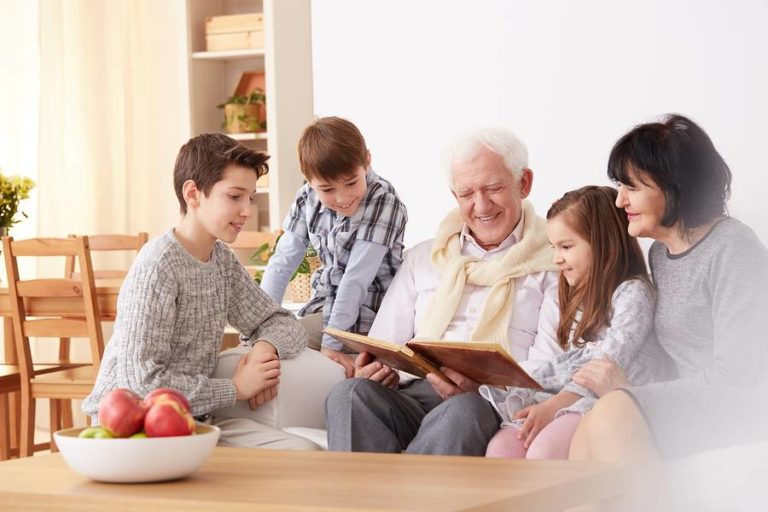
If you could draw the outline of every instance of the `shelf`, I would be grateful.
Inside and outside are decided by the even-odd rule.
[[[226,133],[224,134],[234,139],[239,141],[258,140],[267,140],[267,132],[262,132],[254,133],[250,132],[248,133]]]
[[[254,48],[254,49],[231,50],[221,51],[205,51],[192,53],[192,58],[198,60],[218,60],[223,61],[261,57],[265,57],[265,50],[263,49]]]

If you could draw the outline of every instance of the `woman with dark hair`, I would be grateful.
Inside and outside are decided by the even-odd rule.
[[[768,311],[768,251],[750,228],[727,215],[726,202],[730,195],[731,171],[705,132],[691,120],[679,115],[668,115],[662,122],[639,125],[616,142],[609,159],[607,175],[619,185],[616,205],[625,210],[629,221],[628,232],[633,236],[655,239],[649,253],[650,272],[658,292],[654,323],[657,338],[675,365],[666,382],[634,387],[616,364],[606,359],[592,361],[575,374],[573,380],[602,397],[580,423],[571,443],[570,459],[645,461],[664,459],[768,438],[765,406],[768,353],[765,316]]]

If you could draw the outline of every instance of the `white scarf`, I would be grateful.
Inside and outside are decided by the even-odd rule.
[[[460,235],[464,225],[458,209],[453,211],[442,221],[431,250],[431,262],[441,274],[440,281],[417,332],[419,338],[440,339],[454,316],[462,297],[465,283],[491,288],[486,299],[476,326],[470,336],[470,341],[494,342],[506,347],[515,294],[515,278],[540,271],[556,271],[557,267],[553,262],[553,253],[546,234],[546,220],[537,216],[530,202],[523,200],[524,226],[522,238],[505,252],[485,261],[461,254]]]

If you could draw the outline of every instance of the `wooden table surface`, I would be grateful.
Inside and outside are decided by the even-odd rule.
[[[581,503],[607,499],[626,490],[628,474],[625,469],[610,464],[558,461],[519,461],[470,457],[444,457],[407,455],[284,451],[217,447],[208,462],[197,472],[183,480],[148,484],[109,484],[94,482],[69,470],[59,453],[0,462],[0,508],[5,511],[27,510],[110,511],[191,511],[224,510],[229,511],[368,510],[408,510],[443,511],[456,510],[511,511],[558,510]]]

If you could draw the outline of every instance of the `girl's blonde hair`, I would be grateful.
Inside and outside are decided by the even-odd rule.
[[[558,291],[560,307],[560,317],[557,333],[558,343],[566,350],[571,343],[578,347],[584,347],[584,341],[594,340],[600,328],[610,325],[612,296],[617,287],[626,280],[634,278],[647,279],[647,270],[641,249],[636,239],[628,234],[628,221],[626,212],[616,207],[617,190],[606,186],[587,186],[568,192],[554,203],[547,213],[548,220],[561,216],[568,226],[590,244],[593,259],[584,277],[574,286],[570,286],[561,273]],[[573,329],[578,310],[582,311],[581,318]]]

